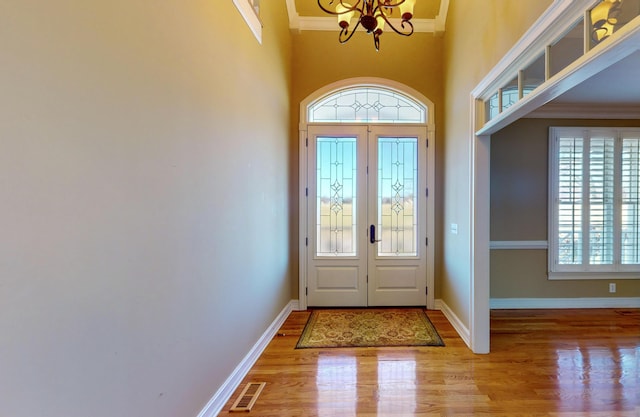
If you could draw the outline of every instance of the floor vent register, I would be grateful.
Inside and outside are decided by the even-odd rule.
[[[266,384],[266,382],[249,382],[245,387],[239,397],[235,402],[229,411],[234,412],[249,412],[254,405],[258,397],[262,391]]]

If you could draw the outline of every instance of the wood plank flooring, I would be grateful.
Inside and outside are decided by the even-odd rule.
[[[293,312],[272,341],[219,416],[239,416],[228,411],[246,382],[263,382],[267,384],[252,411],[243,415],[264,417],[311,416],[325,417],[372,416],[490,416],[494,417],[535,416],[573,417],[581,416],[608,417],[640,417],[640,309],[593,309],[587,310],[494,310],[491,319],[491,354],[475,355],[467,347],[441,312],[428,310],[428,314],[447,347],[294,349],[310,312]]]

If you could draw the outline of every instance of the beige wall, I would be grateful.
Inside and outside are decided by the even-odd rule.
[[[521,119],[491,136],[491,241],[506,241],[547,240],[548,168],[548,144],[549,126],[640,126],[640,122],[636,120],[573,120]],[[615,280],[551,281],[547,279],[547,250],[492,250],[491,255],[491,298],[560,298],[583,297],[640,297],[640,280]],[[617,282],[617,291],[614,295],[608,292],[608,282]]]
[[[424,33],[416,33],[409,37],[402,37],[393,33],[385,33],[381,38],[380,51],[376,52],[371,35],[364,33],[357,33],[348,43],[340,44],[337,39],[338,32],[303,31],[293,33],[293,54],[292,69],[293,77],[291,119],[291,213],[298,213],[298,201],[299,105],[301,101],[315,91],[327,85],[340,80],[356,77],[379,77],[402,83],[418,91],[434,102],[436,126],[436,154],[439,154],[439,135],[438,128],[443,122],[442,55],[442,37]],[[298,217],[291,218],[292,242],[298,242]],[[298,248],[294,243],[292,251],[292,271],[298,271]],[[298,298],[298,278],[297,273],[292,281],[292,297]],[[440,200],[438,196],[440,187],[436,184],[436,203]],[[439,253],[440,246],[436,243],[435,253]],[[442,211],[436,208],[436,217]],[[438,227],[435,236],[440,236]],[[436,276],[438,267],[440,263],[436,263]]]
[[[443,166],[443,186],[441,196],[443,207],[442,228],[442,273],[438,281],[439,295],[467,327],[470,322],[470,210],[470,143],[472,130],[470,124],[470,93],[552,2],[551,0],[488,0],[484,1],[451,1],[449,10],[444,38],[444,92],[445,100],[442,151],[444,156],[437,162]],[[449,233],[451,223],[458,224],[458,234]]]
[[[289,159],[290,37],[284,2],[263,2],[264,42],[259,46],[231,1],[175,0],[50,1],[0,1],[0,271],[0,415],[15,417],[196,416],[290,299],[289,246]]]

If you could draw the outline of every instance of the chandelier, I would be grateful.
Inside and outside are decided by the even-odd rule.
[[[386,25],[399,35],[406,36],[410,36],[414,31],[413,25],[410,20],[412,19],[415,0],[354,0],[356,4],[352,5],[342,0],[318,0],[318,4],[321,9],[328,14],[337,15],[339,27],[341,28],[338,39],[340,43],[344,43],[350,40],[358,27],[362,26],[368,33],[373,35],[374,44],[377,51],[379,50],[380,36],[384,31]],[[401,21],[399,29],[394,26],[389,19],[396,8],[399,8]],[[357,21],[351,30],[350,28],[352,21],[356,17]]]

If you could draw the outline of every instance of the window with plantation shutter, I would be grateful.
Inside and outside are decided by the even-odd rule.
[[[639,205],[640,199],[640,137],[640,133],[629,137],[623,137],[622,142],[621,183],[621,263],[624,265],[640,264],[640,209]]]
[[[565,128],[551,128],[550,139],[549,277],[559,279],[577,279],[623,277],[640,277],[640,195],[640,130],[621,129]]]

